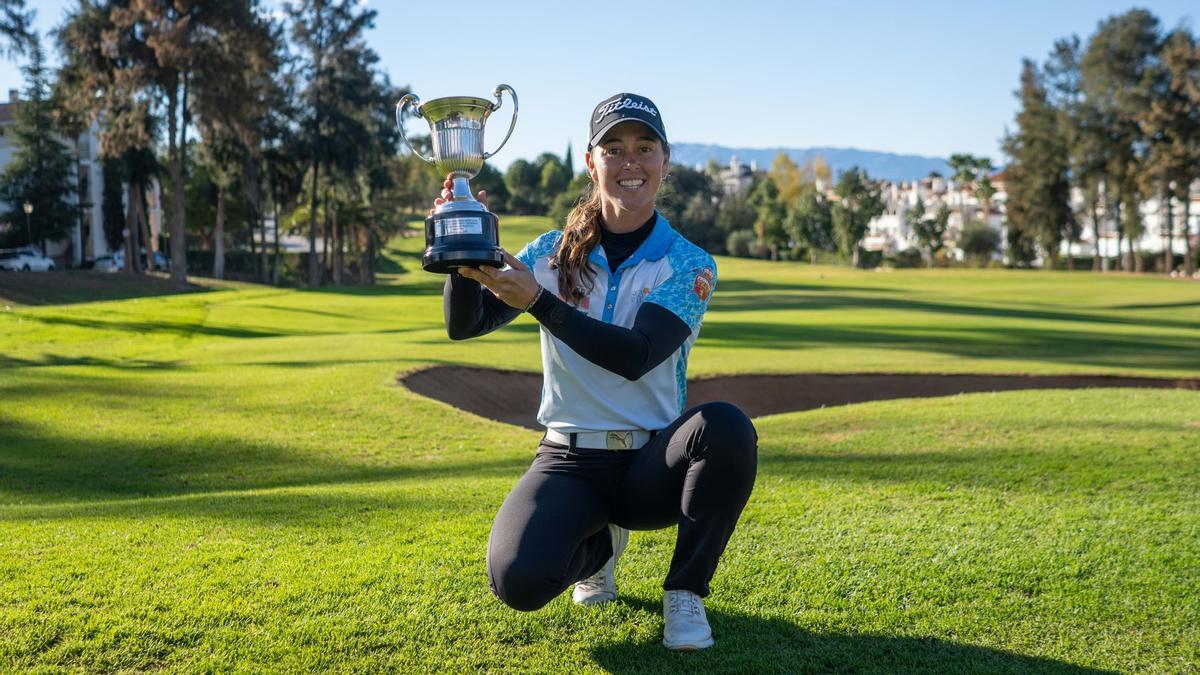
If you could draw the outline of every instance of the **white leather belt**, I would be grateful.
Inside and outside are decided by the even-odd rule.
[[[642,430],[630,430],[563,433],[547,428],[545,435],[545,439],[551,442],[575,448],[592,449],[604,449],[617,451],[624,450],[636,450],[647,444],[652,437],[651,432]]]

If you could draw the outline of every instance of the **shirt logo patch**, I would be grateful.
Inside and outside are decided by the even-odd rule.
[[[695,270],[696,274],[693,287],[695,294],[699,297],[701,301],[706,301],[711,293],[713,284],[713,274],[711,270],[706,268]]]

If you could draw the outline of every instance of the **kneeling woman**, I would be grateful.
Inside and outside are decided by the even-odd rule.
[[[687,361],[718,278],[713,258],[676,232],[655,209],[655,195],[669,167],[669,149],[661,114],[651,100],[632,94],[618,94],[599,103],[591,117],[587,161],[593,191],[569,214],[565,229],[542,234],[514,257],[505,253],[508,268],[463,268],[448,277],[444,292],[445,320],[452,340],[486,335],[526,310],[540,322],[544,384],[538,419],[547,429],[534,461],[500,508],[490,536],[487,563],[492,591],[515,610],[538,610],[573,583],[576,603],[595,604],[616,599],[615,566],[633,531],[678,526],[674,555],[664,583],[664,645],[673,649],[703,649],[714,643],[703,607],[715,569],[752,490],[756,472],[757,433],[748,418],[731,403],[710,403],[684,411]]]

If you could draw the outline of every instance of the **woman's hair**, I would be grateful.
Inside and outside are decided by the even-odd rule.
[[[594,288],[595,271],[588,266],[588,255],[601,240],[602,222],[602,202],[599,188],[593,182],[587,188],[567,217],[557,251],[550,261],[551,268],[558,270],[558,295],[567,302],[576,305]],[[662,141],[664,155],[669,157],[669,146],[666,141]]]

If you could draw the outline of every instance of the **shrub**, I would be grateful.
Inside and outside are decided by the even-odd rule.
[[[740,257],[752,257],[752,246],[757,244],[757,238],[753,230],[747,229],[739,229],[730,233],[726,241],[726,249],[730,255]]]

